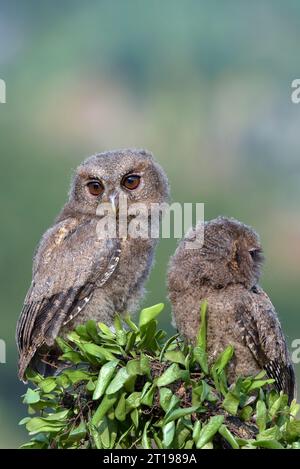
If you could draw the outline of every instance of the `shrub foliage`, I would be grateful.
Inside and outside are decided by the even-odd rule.
[[[58,337],[57,342],[62,352],[61,359],[67,365],[55,376],[45,378],[29,370],[27,374],[28,381],[34,386],[28,388],[23,400],[28,407],[28,416],[20,422],[28,431],[31,439],[21,448],[72,448],[76,449],[149,448],[185,449],[237,448],[300,448],[300,421],[295,418],[300,407],[294,400],[289,407],[286,396],[271,389],[272,380],[266,378],[263,372],[254,377],[239,378],[233,385],[227,386],[226,367],[233,355],[233,347],[227,347],[212,366],[208,366],[206,351],[206,303],[201,306],[202,319],[196,347],[185,344],[178,335],[166,339],[166,332],[157,328],[157,317],[164,307],[162,303],[141,311],[138,326],[128,317],[124,318],[116,317],[113,331],[104,324],[90,321],[70,333],[67,340]]]

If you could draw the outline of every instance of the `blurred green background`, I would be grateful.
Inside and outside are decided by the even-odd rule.
[[[83,2],[78,0],[50,0],[0,1],[0,77],[7,83],[7,104],[0,104],[1,206],[1,294],[0,337],[7,343],[7,364],[0,364],[0,447],[16,447],[27,438],[17,423],[27,413],[19,398],[25,388],[16,378],[15,326],[31,277],[32,253],[42,233],[51,223],[65,201],[72,171],[81,160],[92,153],[120,147],[146,147],[154,153],[169,175],[173,201],[205,202],[206,219],[222,214],[234,216],[255,227],[261,235],[266,255],[263,282],[278,311],[289,342],[300,337],[299,293],[300,253],[299,183],[300,173],[300,106],[291,103],[291,81],[299,76],[300,2],[296,0],[215,1],[211,0],[103,0]],[[144,303],[149,305],[165,300],[165,278],[167,262],[176,245],[176,240],[162,240]],[[168,303],[161,322],[171,333],[170,310]]]

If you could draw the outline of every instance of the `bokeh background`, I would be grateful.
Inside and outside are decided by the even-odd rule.
[[[78,0],[18,0],[0,1],[0,77],[7,83],[7,104],[0,104],[1,210],[1,295],[0,336],[7,344],[7,364],[0,364],[0,447],[16,447],[27,439],[23,429],[16,424],[27,413],[20,397],[25,388],[16,379],[16,350],[14,340],[15,325],[31,278],[32,253],[42,233],[50,224],[65,201],[72,171],[83,158],[95,152],[122,147],[145,147],[153,151],[169,175],[173,201],[205,202],[206,219],[222,214],[234,216],[254,226],[261,235],[267,259],[262,282],[276,306],[289,341],[300,337],[299,285],[300,261],[300,220],[299,213],[300,191],[300,107],[291,102],[291,81],[299,76],[300,4],[298,0],[215,1],[211,0],[103,0],[83,2]],[[148,284],[148,293],[144,303],[149,305],[165,300],[165,278],[167,262],[176,245],[174,239],[160,242],[156,264]],[[160,322],[171,332],[169,303]]]

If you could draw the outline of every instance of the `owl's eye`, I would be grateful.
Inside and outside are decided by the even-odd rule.
[[[249,253],[253,261],[258,261],[260,260],[262,256],[262,252],[261,249],[257,248],[259,249],[253,249],[249,250]]]
[[[135,175],[133,174],[131,175],[125,176],[122,180],[121,184],[127,189],[130,190],[135,190],[139,186],[141,178],[139,175]]]
[[[95,180],[91,180],[93,181],[88,182],[87,186],[89,191],[91,195],[96,196],[97,196],[101,195],[104,190],[104,186],[103,185],[100,181]]]

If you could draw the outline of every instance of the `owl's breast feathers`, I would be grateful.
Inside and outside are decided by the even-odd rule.
[[[94,289],[103,286],[113,274],[119,262],[120,254],[120,244],[118,239],[100,239],[97,235],[95,219],[80,222],[73,218],[68,218],[55,225],[46,232],[41,241],[34,259],[32,284],[27,294],[17,327],[16,336],[19,352],[19,376],[23,380],[26,368],[39,347],[45,344],[52,346],[60,329],[82,311],[93,295]]]
[[[274,307],[266,293],[261,288],[257,287],[244,300],[239,303],[236,309],[236,323],[244,343],[250,350],[253,357],[258,364],[260,368],[265,370],[268,376],[274,380],[274,384],[278,391],[282,391],[289,396],[289,403],[295,396],[296,389],[294,368],[288,351],[286,341],[283,333]]]

